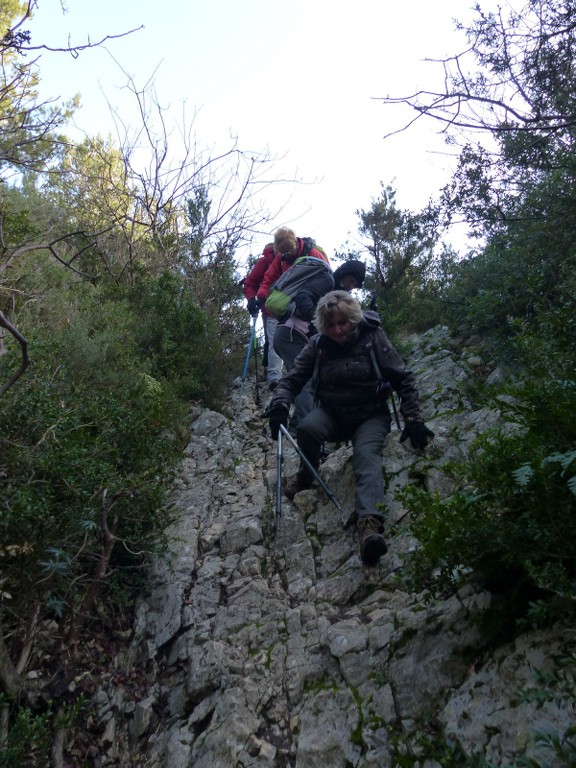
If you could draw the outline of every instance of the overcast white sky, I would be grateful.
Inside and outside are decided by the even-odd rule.
[[[259,252],[278,225],[291,225],[300,236],[310,235],[331,254],[345,244],[358,245],[356,209],[367,209],[380,190],[380,182],[394,183],[399,207],[419,211],[449,178],[451,162],[436,123],[420,121],[418,127],[384,141],[383,135],[412,115],[400,108],[384,107],[378,96],[404,94],[426,86],[441,85],[439,66],[423,60],[459,52],[463,38],[454,31],[454,19],[470,19],[472,2],[464,0],[357,0],[353,3],[339,3],[334,0],[206,0],[65,0],[68,12],[62,13],[61,0],[40,0],[31,28],[34,42],[52,46],[77,45],[144,26],[128,37],[110,41],[102,48],[84,51],[76,60],[66,54],[43,54],[40,64],[43,94],[68,98],[80,92],[83,105],[75,120],[87,133],[108,133],[113,125],[105,100],[127,116],[133,103],[125,87],[127,71],[141,88],[153,76],[158,97],[180,124],[184,102],[189,115],[200,110],[194,126],[199,144],[227,148],[230,134],[237,135],[240,147],[281,157],[277,177],[302,178],[308,183],[275,187],[261,202],[273,209],[288,200],[283,212],[270,223],[270,230],[253,240],[252,252]]]

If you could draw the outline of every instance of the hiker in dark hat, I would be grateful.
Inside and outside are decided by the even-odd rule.
[[[362,287],[366,276],[366,267],[364,263],[360,261],[351,259],[347,261],[335,270],[334,274],[335,290],[344,290],[349,292]]]
[[[312,380],[318,405],[297,425],[297,444],[313,468],[319,468],[322,442],[351,440],[353,449],[352,461],[355,478],[355,501],[361,560],[368,565],[375,565],[387,549],[383,533],[383,517],[379,507],[384,501],[382,454],[385,439],[391,429],[391,415],[387,399],[393,389],[400,397],[400,410],[405,424],[400,441],[409,440],[414,449],[423,450],[433,435],[423,421],[414,377],[392,345],[381,327],[378,313],[369,310],[363,311],[358,301],[345,291],[332,291],[323,296],[316,307],[314,323],[319,333],[312,337],[296,359],[292,368],[280,379],[267,413],[273,440],[277,439],[281,424],[286,428],[290,405],[308,381]],[[282,490],[291,501],[298,492],[313,486],[314,476],[305,462],[301,462],[298,471],[287,479]]]

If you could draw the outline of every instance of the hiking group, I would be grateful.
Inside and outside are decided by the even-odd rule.
[[[404,426],[400,441],[409,440],[413,448],[423,451],[434,434],[422,420],[415,378],[382,330],[378,312],[363,309],[349,291],[362,287],[365,276],[365,264],[350,259],[333,273],[326,255],[310,238],[298,238],[291,229],[281,228],[275,233],[274,242],[268,245],[245,280],[243,286],[249,313],[255,318],[262,309],[268,353],[267,377],[272,396],[267,412],[272,439],[279,440],[279,432],[288,429],[295,437],[301,459],[298,471],[283,482],[282,493],[291,501],[298,492],[313,486],[325,443],[351,441],[353,452],[352,464],[355,482],[355,515],[362,563],[374,566],[387,551],[381,507],[384,502],[382,450],[392,422],[388,400],[393,391],[398,394]]]

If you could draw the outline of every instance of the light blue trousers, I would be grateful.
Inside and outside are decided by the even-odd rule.
[[[266,334],[268,341],[268,354],[267,381],[278,380],[282,374],[283,361],[281,357],[276,351],[274,347],[274,339],[276,330],[278,323],[278,319],[271,317],[263,317],[266,327]]]

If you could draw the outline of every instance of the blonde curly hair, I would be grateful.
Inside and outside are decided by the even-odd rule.
[[[346,291],[340,290],[336,290],[326,294],[318,301],[313,322],[319,333],[325,333],[327,328],[334,320],[339,315],[344,315],[351,324],[353,330],[359,324],[363,316],[362,309],[359,302]]]

